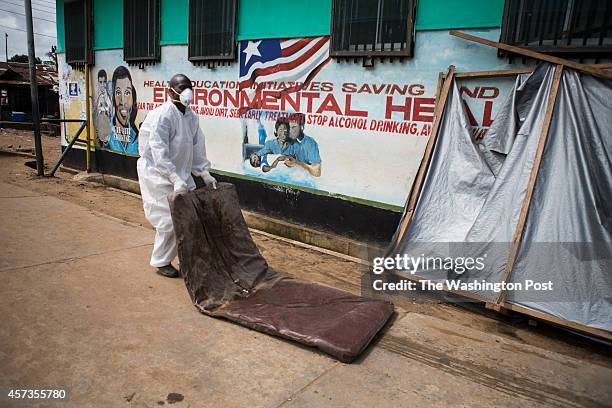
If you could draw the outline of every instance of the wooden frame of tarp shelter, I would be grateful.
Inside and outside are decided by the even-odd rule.
[[[490,46],[523,56],[555,64],[555,70],[551,89],[549,93],[545,114],[532,169],[507,260],[502,282],[506,282],[511,275],[518,252],[528,214],[546,143],[564,67],[568,67],[590,74],[612,79],[612,73],[603,69],[612,67],[612,64],[586,65],[510,45],[499,43],[456,31],[450,31],[450,35]],[[432,129],[422,160],[410,192],[405,211],[394,242],[389,246],[388,255],[396,252],[412,221],[416,206],[438,137],[441,120],[445,109],[452,81],[456,78],[490,78],[512,76],[531,73],[533,69],[522,69],[472,72],[455,72],[455,67],[451,65],[447,73],[439,75]],[[444,291],[456,295],[472,300],[484,303],[487,308],[501,312],[507,310],[516,312],[571,329],[594,335],[612,341],[612,332],[569,321],[549,314],[505,302],[506,292],[502,290],[494,302],[470,292],[454,290],[445,286]],[[413,275],[401,274],[402,278],[418,282],[426,279]]]

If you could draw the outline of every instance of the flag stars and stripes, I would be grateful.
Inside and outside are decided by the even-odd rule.
[[[329,35],[320,37],[311,37],[296,39],[265,39],[257,41],[242,41],[240,45],[240,89],[249,88],[265,82],[287,82],[307,84],[329,59]],[[293,86],[292,91],[300,89]]]

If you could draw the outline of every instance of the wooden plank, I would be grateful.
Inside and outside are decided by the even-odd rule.
[[[549,129],[551,123],[555,105],[562,76],[563,69],[563,65],[556,65],[552,84],[548,98],[547,105],[536,152],[525,195],[516,228],[511,249],[509,253],[503,277],[501,282],[506,282],[510,276],[517,257],[520,244],[524,228],[531,203],[543,154],[548,137]],[[496,302],[498,304],[505,300],[506,292],[501,290]]]
[[[550,323],[574,330],[575,330],[612,341],[612,333],[606,330],[594,328],[578,323],[573,322],[542,312],[505,302],[500,304],[492,303],[489,300],[474,293],[450,289],[444,284],[444,292],[462,297],[469,301],[482,303],[486,309],[493,310],[501,314],[507,315],[508,311],[519,313]],[[406,275],[402,274],[397,277],[419,283],[427,279],[414,275]]]
[[[455,72],[455,78],[494,78],[499,77],[512,76],[524,74],[529,74],[533,72],[535,68],[529,68],[525,69],[498,70],[482,71],[477,71]],[[604,63],[602,64],[591,64],[590,66],[602,69],[603,68],[612,68],[612,63]],[[446,74],[442,74],[442,79],[446,78]]]
[[[481,78],[498,77],[511,76],[523,74],[529,74],[533,72],[533,69],[516,69],[512,70],[505,70],[483,71],[463,72],[459,72],[455,73],[455,78]]]
[[[437,106],[438,101],[440,96],[440,92],[442,87],[442,85],[446,76],[447,75],[442,72],[439,72],[438,77],[435,95],[435,105]]]
[[[451,85],[454,79],[455,66],[451,65],[446,76],[440,95],[437,102],[434,114],[434,121],[431,132],[422,161],[421,162],[413,185],[404,216],[400,225],[399,233],[392,247],[390,253],[395,253],[399,245],[405,234],[412,219],[414,210],[425,176],[438,135],[439,128],[447,100]]]
[[[512,313],[511,311],[498,304],[489,302],[485,302],[485,309],[492,310],[502,315],[506,316],[510,316]]]
[[[537,319],[575,330],[579,331],[603,338],[612,341],[612,333],[606,330],[594,328],[578,323],[573,322],[542,312],[531,309],[525,307],[507,303],[502,303],[500,306],[506,309],[529,316],[533,317]]]
[[[486,45],[531,58],[549,62],[554,64],[561,65],[581,71],[611,79],[612,79],[612,72],[609,72],[594,66],[582,64],[530,50],[515,46],[492,41],[454,30],[449,32],[449,34],[454,36]]]

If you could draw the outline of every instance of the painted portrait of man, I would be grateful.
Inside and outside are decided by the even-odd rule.
[[[129,71],[125,66],[120,66],[115,69],[112,78],[112,98],[113,114],[111,122],[111,133],[108,142],[108,147],[113,150],[121,153],[138,154],[138,130],[135,122],[137,115],[137,109],[136,105],[137,101],[136,91]]]
[[[295,159],[286,161],[286,165],[290,167],[296,167],[301,168],[316,178],[321,176],[321,157],[319,152],[318,143],[311,137],[304,133],[305,117],[303,113],[294,113],[289,116],[289,138],[295,145]]]

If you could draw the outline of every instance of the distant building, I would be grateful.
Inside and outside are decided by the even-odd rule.
[[[32,116],[29,70],[29,65],[24,63],[0,62],[0,108],[2,121],[23,122],[31,122]],[[50,117],[59,118],[59,111],[58,77],[54,67],[43,64],[38,64],[36,69],[39,98],[39,108],[41,117]]]

